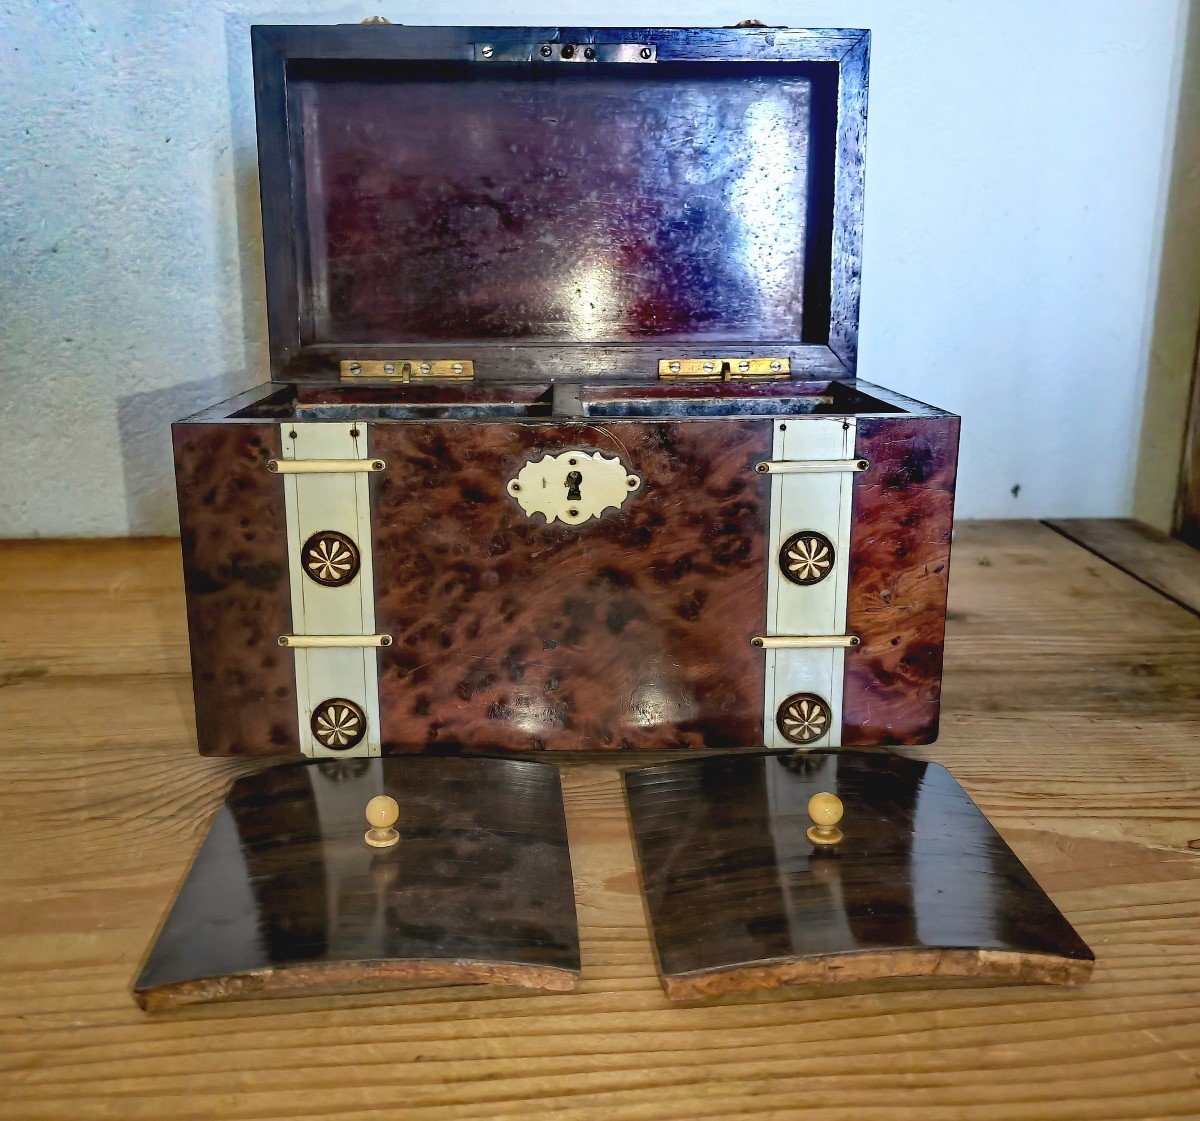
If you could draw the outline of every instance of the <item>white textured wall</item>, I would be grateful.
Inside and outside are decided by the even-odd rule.
[[[768,22],[873,28],[860,375],[963,413],[960,516],[1116,515],[1130,506],[1186,0],[995,0],[856,0],[728,6],[714,3],[428,3],[416,9],[385,0],[359,5],[300,2],[284,9],[251,0],[133,2],[0,0],[0,536],[161,533],[175,530],[168,424],[178,416],[264,380],[266,361],[248,27],[251,22],[353,22],[372,12],[413,23],[724,24],[752,15]]]

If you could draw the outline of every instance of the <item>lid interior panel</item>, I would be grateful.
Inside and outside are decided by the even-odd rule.
[[[818,62],[661,62],[652,66],[480,66],[458,61],[357,61],[300,59],[288,62],[288,141],[299,228],[296,245],[301,345],[308,347],[475,343],[723,345],[751,339],[757,344],[819,344],[828,341],[838,65]]]

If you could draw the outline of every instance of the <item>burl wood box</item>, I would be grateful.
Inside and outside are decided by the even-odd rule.
[[[958,418],[855,378],[869,34],[858,30],[295,27],[253,29],[272,382],[175,424],[174,439],[199,743],[204,754],[346,756],[419,751],[738,749],[929,743],[937,734]]]

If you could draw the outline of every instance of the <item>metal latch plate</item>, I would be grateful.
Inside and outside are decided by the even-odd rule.
[[[789,378],[791,373],[791,359],[782,357],[738,358],[701,358],[660,359],[658,366],[658,375],[661,380],[700,381],[779,380]]]
[[[657,62],[657,46],[649,43],[617,43],[545,41],[531,47],[528,43],[477,43],[473,45],[473,57],[475,61],[531,63],[563,63],[574,64],[607,63],[644,64]]]
[[[473,360],[373,360],[351,359],[340,362],[341,379],[345,380],[368,379],[398,381],[403,383],[426,381],[457,381],[474,380]]]

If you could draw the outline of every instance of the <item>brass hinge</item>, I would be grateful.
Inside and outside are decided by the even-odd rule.
[[[792,361],[788,358],[689,358],[659,360],[658,375],[661,380],[706,381],[774,380],[790,378]]]
[[[396,381],[403,383],[427,381],[465,381],[474,379],[473,360],[352,360],[340,362],[341,379],[345,380],[360,379],[370,379]]]

